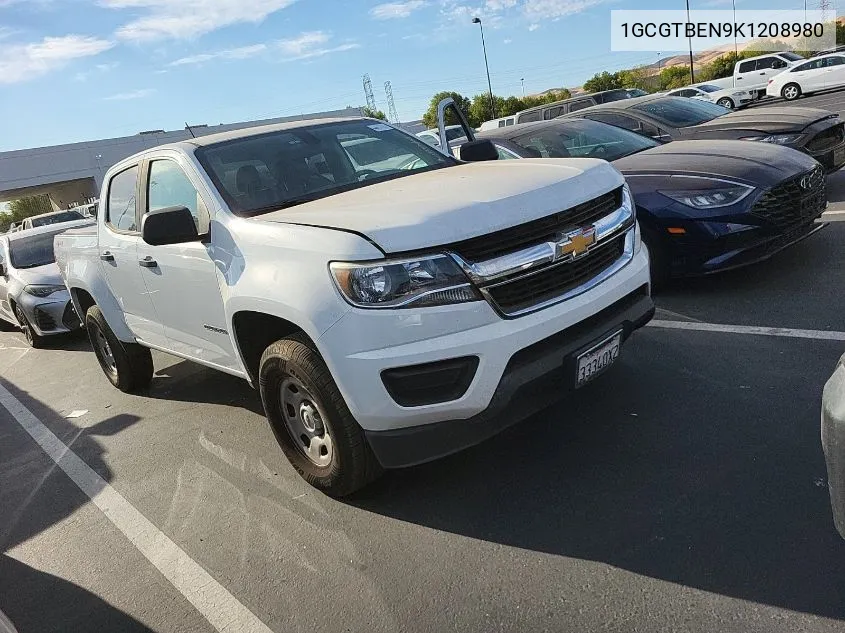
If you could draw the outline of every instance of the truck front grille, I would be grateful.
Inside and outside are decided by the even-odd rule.
[[[554,235],[559,232],[592,224],[620,206],[622,194],[622,187],[569,209],[520,225],[453,244],[449,248],[467,261],[480,261],[497,257],[513,252],[534,244],[553,239]]]
[[[531,274],[488,287],[486,293],[500,311],[506,314],[517,313],[552,299],[582,285],[602,273],[623,256],[626,236],[624,234],[594,248],[584,257],[572,262],[555,264]]]
[[[752,209],[752,213],[768,220],[780,227],[788,227],[816,217],[824,210],[826,203],[826,180],[823,168],[819,166],[808,172],[795,177],[773,188],[761,196]]]

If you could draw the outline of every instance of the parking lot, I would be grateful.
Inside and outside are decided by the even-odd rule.
[[[149,393],[135,397],[111,388],[83,336],[54,339],[46,350],[32,350],[11,327],[0,334],[0,607],[21,633],[57,631],[591,631],[842,631],[845,626],[845,545],[833,527],[818,428],[822,386],[845,349],[845,320],[841,290],[845,285],[845,224],[838,223],[755,267],[674,284],[657,297],[657,317],[624,347],[618,366],[574,396],[471,450],[426,465],[390,473],[353,498],[337,501],[311,489],[288,465],[265,419],[258,396],[244,381],[155,352],[155,376]],[[845,208],[845,173],[829,179],[831,208]],[[804,98],[795,105],[835,109],[843,93]]]

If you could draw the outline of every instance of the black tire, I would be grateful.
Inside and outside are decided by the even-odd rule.
[[[134,343],[124,343],[117,338],[107,323],[100,309],[93,305],[86,313],[85,326],[96,357],[104,373],[111,383],[120,390],[127,393],[133,392],[146,388],[152,380],[153,372],[153,364],[150,349]]]
[[[722,98],[717,101],[717,105],[721,105],[722,106],[733,110],[735,106],[735,105],[732,99],[728,98]]]
[[[32,348],[38,349],[44,347],[44,337],[38,335],[32,327],[19,305],[15,305],[15,316],[20,326],[20,330],[24,335],[27,342]]]
[[[801,96],[801,89],[799,85],[795,83],[789,83],[784,86],[781,91],[781,95],[785,100],[790,101],[797,99]]]
[[[342,497],[356,492],[378,477],[382,470],[365,437],[363,431],[351,414],[323,359],[305,336],[294,336],[274,342],[264,352],[260,360],[259,377],[259,388],[266,415],[281,448],[292,465],[309,484],[334,497]],[[302,397],[299,410],[295,409],[289,398]],[[296,437],[293,427],[298,423],[303,426],[304,433]],[[309,425],[306,417],[309,408],[315,416]],[[328,446],[327,453],[314,451],[314,445],[319,445],[319,451]],[[295,387],[301,391],[290,391]],[[309,447],[312,457],[308,457]]]

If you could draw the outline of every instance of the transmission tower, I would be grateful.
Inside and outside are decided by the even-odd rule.
[[[367,106],[371,110],[375,111],[377,109],[373,91],[372,86],[371,80],[368,74],[363,75],[363,84]]]
[[[390,123],[396,124],[400,123],[397,111],[395,105],[390,81],[387,81],[384,86],[388,108],[388,119]]]

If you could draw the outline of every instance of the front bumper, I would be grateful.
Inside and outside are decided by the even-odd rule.
[[[693,244],[688,241],[684,243],[677,242],[670,244],[671,276],[675,277],[705,275],[737,268],[760,262],[770,258],[785,249],[809,237],[827,226],[811,220],[782,231],[763,226],[738,233],[716,237],[709,235],[702,237],[700,242]]]
[[[557,333],[515,353],[508,362],[490,401],[485,410],[467,419],[446,421],[391,430],[364,431],[370,446],[384,468],[398,468],[419,464],[454,453],[475,445],[542,410],[573,390],[577,357],[592,346],[621,330],[623,341],[652,318],[655,308],[645,285],[588,319]]]
[[[27,293],[22,293],[17,297],[16,302],[20,306],[33,329],[40,336],[46,336],[70,332],[78,329],[82,326],[71,303],[69,293],[65,290],[43,298],[34,296]]]
[[[804,146],[795,148],[808,154],[821,163],[827,173],[837,171],[845,165],[845,129],[843,123],[837,122],[831,124],[831,119],[814,124],[805,130],[807,137]]]
[[[845,364],[841,361],[826,384],[823,393],[821,423],[821,439],[827,465],[828,483],[834,520],[837,530],[845,539]]]

